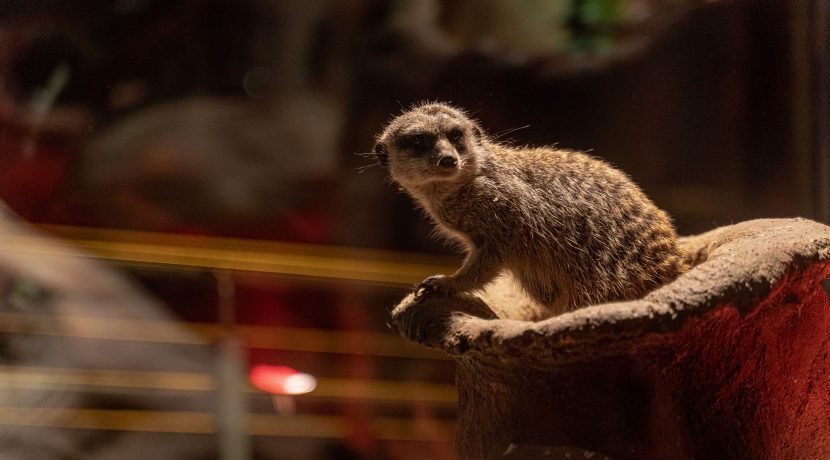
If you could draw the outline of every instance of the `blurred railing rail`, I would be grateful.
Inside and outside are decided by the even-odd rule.
[[[27,426],[101,430],[117,430],[188,434],[215,434],[217,430],[216,416],[208,412],[58,408],[26,407],[1,407],[0,412],[0,424]],[[352,432],[351,422],[346,417],[325,415],[297,415],[290,417],[276,415],[250,414],[247,435],[289,437],[324,438],[344,438]],[[371,419],[369,430],[376,439],[410,441],[451,441],[455,423],[447,421],[428,421],[433,429],[427,434],[419,426],[419,421],[397,417],[379,417]]]
[[[214,323],[175,322],[126,318],[117,318],[5,312],[0,312],[0,332],[34,334],[104,340],[168,343],[188,345],[202,345],[213,342],[223,334],[222,326]],[[253,348],[301,352],[367,355],[379,357],[425,359],[448,359],[445,355],[403,341],[396,334],[359,331],[353,331],[247,325],[236,325],[233,332],[243,338],[247,346]],[[182,327],[194,331],[195,335],[180,334]]]
[[[72,246],[88,251],[98,258],[133,265],[162,266],[179,269],[201,269],[242,271],[332,281],[344,281],[397,286],[411,286],[432,274],[453,272],[458,261],[451,257],[370,249],[241,239],[207,236],[146,232],[50,225],[40,225],[39,228],[62,239]],[[37,237],[17,235],[0,235],[0,240],[8,250],[42,253]]]
[[[186,391],[207,392],[216,391],[215,376],[206,373],[188,372],[106,369],[92,369],[16,366],[0,366],[0,389],[14,388],[27,390],[72,391],[86,391],[91,392],[108,390],[121,392],[150,391]],[[455,385],[423,382],[349,378],[318,377],[315,391],[295,397],[302,398],[360,399],[383,403],[418,402],[453,406],[457,399]],[[250,393],[264,393],[249,384],[245,390]]]

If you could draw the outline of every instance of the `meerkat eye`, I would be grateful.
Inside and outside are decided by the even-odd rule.
[[[448,132],[447,136],[450,141],[455,143],[459,141],[460,141],[463,136],[463,132],[460,128],[455,128]]]
[[[422,150],[431,147],[434,143],[434,139],[430,136],[426,134],[421,133],[414,134],[408,135],[404,138],[402,143],[404,147],[410,148],[414,150]]]

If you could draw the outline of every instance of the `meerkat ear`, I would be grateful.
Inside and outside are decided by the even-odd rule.
[[[482,139],[483,137],[483,132],[479,125],[477,123],[473,123],[472,126],[472,132],[473,136],[477,141]]]
[[[381,142],[377,142],[373,148],[373,152],[376,156],[378,163],[382,166],[386,167],[388,164],[388,154],[387,147]]]

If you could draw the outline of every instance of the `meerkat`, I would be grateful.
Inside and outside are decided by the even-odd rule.
[[[417,106],[392,120],[377,137],[373,151],[379,163],[387,168],[391,179],[402,187],[433,220],[439,233],[462,245],[467,254],[461,267],[452,276],[432,275],[418,287],[419,297],[479,291],[504,270],[510,270],[527,294],[546,308],[552,315],[599,303],[637,298],[679,276],[688,267],[677,245],[675,228],[666,213],[659,209],[625,173],[583,152],[547,147],[514,147],[493,141],[478,124],[462,110],[440,102]]]

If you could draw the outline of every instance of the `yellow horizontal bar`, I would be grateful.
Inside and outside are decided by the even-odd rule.
[[[11,333],[23,333],[94,339],[202,345],[218,340],[223,334],[222,326],[212,323],[178,322],[83,316],[50,315],[2,312],[0,316],[0,332]],[[249,325],[237,325],[233,330],[235,334],[241,337],[247,347],[301,352],[368,355],[386,357],[425,359],[449,359],[445,354],[408,343],[398,336],[390,333],[378,333],[359,331],[337,331],[307,328],[293,328]],[[195,334],[182,333],[189,330]]]
[[[206,412],[90,409],[66,408],[18,407],[0,407],[0,425],[66,428],[190,434],[215,434],[217,430],[214,414]],[[344,438],[351,434],[353,422],[342,416],[310,415],[285,416],[258,414],[248,414],[248,435],[260,436],[318,438]],[[370,433],[375,439],[401,441],[433,441],[446,442],[451,441],[455,422],[442,420],[416,421],[409,419],[390,417],[376,417],[370,420]]]
[[[457,390],[453,385],[411,381],[370,380],[356,379],[320,378],[316,390],[308,394],[309,396],[387,401],[420,402],[439,404],[455,404],[457,400]]]
[[[217,432],[213,414],[196,412],[181,412],[125,410],[87,409],[34,407],[1,407],[0,412],[0,424],[5,425],[48,427],[88,429],[175,433],[210,434]]]
[[[10,366],[0,366],[0,388],[8,388],[38,390],[48,390],[92,387],[99,388],[188,391],[216,391],[215,381],[212,374],[189,372],[147,371],[137,371],[106,369],[87,369]],[[455,387],[451,385],[426,382],[339,378],[317,378],[318,386],[313,392],[297,397],[302,398],[311,397],[374,400],[388,402],[421,402],[441,404],[454,404],[457,400]],[[253,393],[263,393],[252,386],[248,386],[247,391]]]
[[[189,391],[215,391],[213,376],[203,373],[183,372],[147,371],[133,371],[101,369],[53,368],[45,367],[11,366],[0,366],[0,386],[7,388],[16,388],[46,390],[69,387],[110,387],[114,388]]]
[[[88,251],[99,258],[130,264],[162,265],[183,268],[234,270],[327,280],[356,281],[404,286],[410,286],[435,273],[451,273],[458,265],[457,258],[392,251],[241,239],[63,226],[43,225],[42,229],[65,240],[70,245]],[[54,247],[42,248],[36,236],[0,235],[4,250],[42,254],[55,251]],[[64,252],[57,255],[70,255]]]

